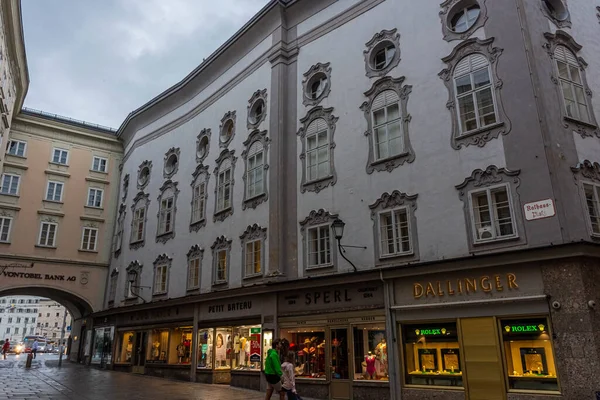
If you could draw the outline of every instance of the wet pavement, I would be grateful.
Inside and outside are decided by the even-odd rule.
[[[262,400],[266,397],[264,393],[218,385],[211,385],[174,381],[164,379],[96,369],[63,361],[63,367],[58,368],[58,356],[42,354],[33,361],[31,370],[25,368],[26,357],[10,355],[7,360],[0,360],[0,400],[16,399],[21,400],[29,399],[58,400],[98,400],[102,399],[119,400],[222,400],[240,399],[249,400]],[[274,394],[272,399],[279,399]]]

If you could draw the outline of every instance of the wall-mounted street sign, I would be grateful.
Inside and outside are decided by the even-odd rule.
[[[526,220],[529,221],[546,218],[553,217],[556,213],[554,204],[552,199],[548,199],[524,204],[524,208]]]

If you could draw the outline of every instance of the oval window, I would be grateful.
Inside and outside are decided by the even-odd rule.
[[[209,142],[208,140],[208,136],[203,136],[198,143],[197,148],[197,156],[202,159],[207,155],[208,151],[208,146]]]
[[[372,51],[371,66],[374,70],[382,70],[386,68],[392,61],[396,53],[396,48],[394,44],[388,41],[384,41],[376,46]]]
[[[220,139],[222,143],[227,143],[232,138],[233,134],[234,124],[232,120],[228,120],[224,125],[220,135]]]
[[[458,33],[462,33],[467,31],[474,26],[480,14],[480,9],[479,5],[475,4],[461,9],[452,15],[451,26],[453,31]]]
[[[144,167],[140,172],[138,178],[138,183],[141,185],[145,185],[148,181],[150,173],[150,171],[148,167]]]

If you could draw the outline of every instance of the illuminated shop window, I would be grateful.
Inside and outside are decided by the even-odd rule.
[[[558,391],[558,382],[551,338],[547,318],[535,318],[533,319],[518,319],[502,320],[500,324],[502,333],[509,384],[509,389],[525,390]]]
[[[134,340],[134,332],[124,332],[121,337],[120,349],[117,355],[117,363],[131,363],[132,361],[133,350]]]
[[[440,323],[438,324],[425,324],[403,325],[403,332],[406,383],[410,385],[445,386],[461,387],[463,385],[461,359],[456,323]]]
[[[376,380],[389,381],[388,370],[388,352],[386,336],[385,325],[370,325],[353,327],[354,353],[355,360],[354,365],[354,380]]]
[[[261,328],[260,324],[255,326],[243,326],[233,328],[233,340],[232,363],[232,369],[236,370],[261,371]]]
[[[233,345],[232,330],[231,328],[217,328],[215,332],[215,369],[227,369],[231,368],[231,360],[230,356]]]
[[[300,329],[281,329],[281,337],[287,339],[290,344],[290,351],[295,352],[295,374],[296,378],[326,379],[325,360],[326,345],[325,340],[325,333],[323,328],[304,328]]]
[[[167,363],[167,354],[169,338],[169,329],[153,329],[149,337],[146,361],[152,363]]]
[[[180,328],[174,328],[171,332],[171,338],[168,355],[169,353],[168,364],[191,364],[191,353],[193,329],[192,327],[182,327]]]
[[[212,357],[212,353],[214,330],[212,329],[203,329],[198,331],[198,361],[197,368],[202,369],[212,369],[213,362]]]

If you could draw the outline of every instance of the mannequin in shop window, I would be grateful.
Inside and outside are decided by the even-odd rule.
[[[158,341],[154,341],[152,347],[152,359],[154,360],[158,360],[160,355],[160,342]]]
[[[374,379],[376,376],[376,366],[375,366],[377,359],[375,355],[370,351],[369,351],[367,355],[365,355],[365,360],[366,374],[368,379]]]
[[[387,347],[386,340],[382,338],[379,344],[375,347],[376,365],[376,372],[378,377],[387,377],[388,373],[387,351]]]

